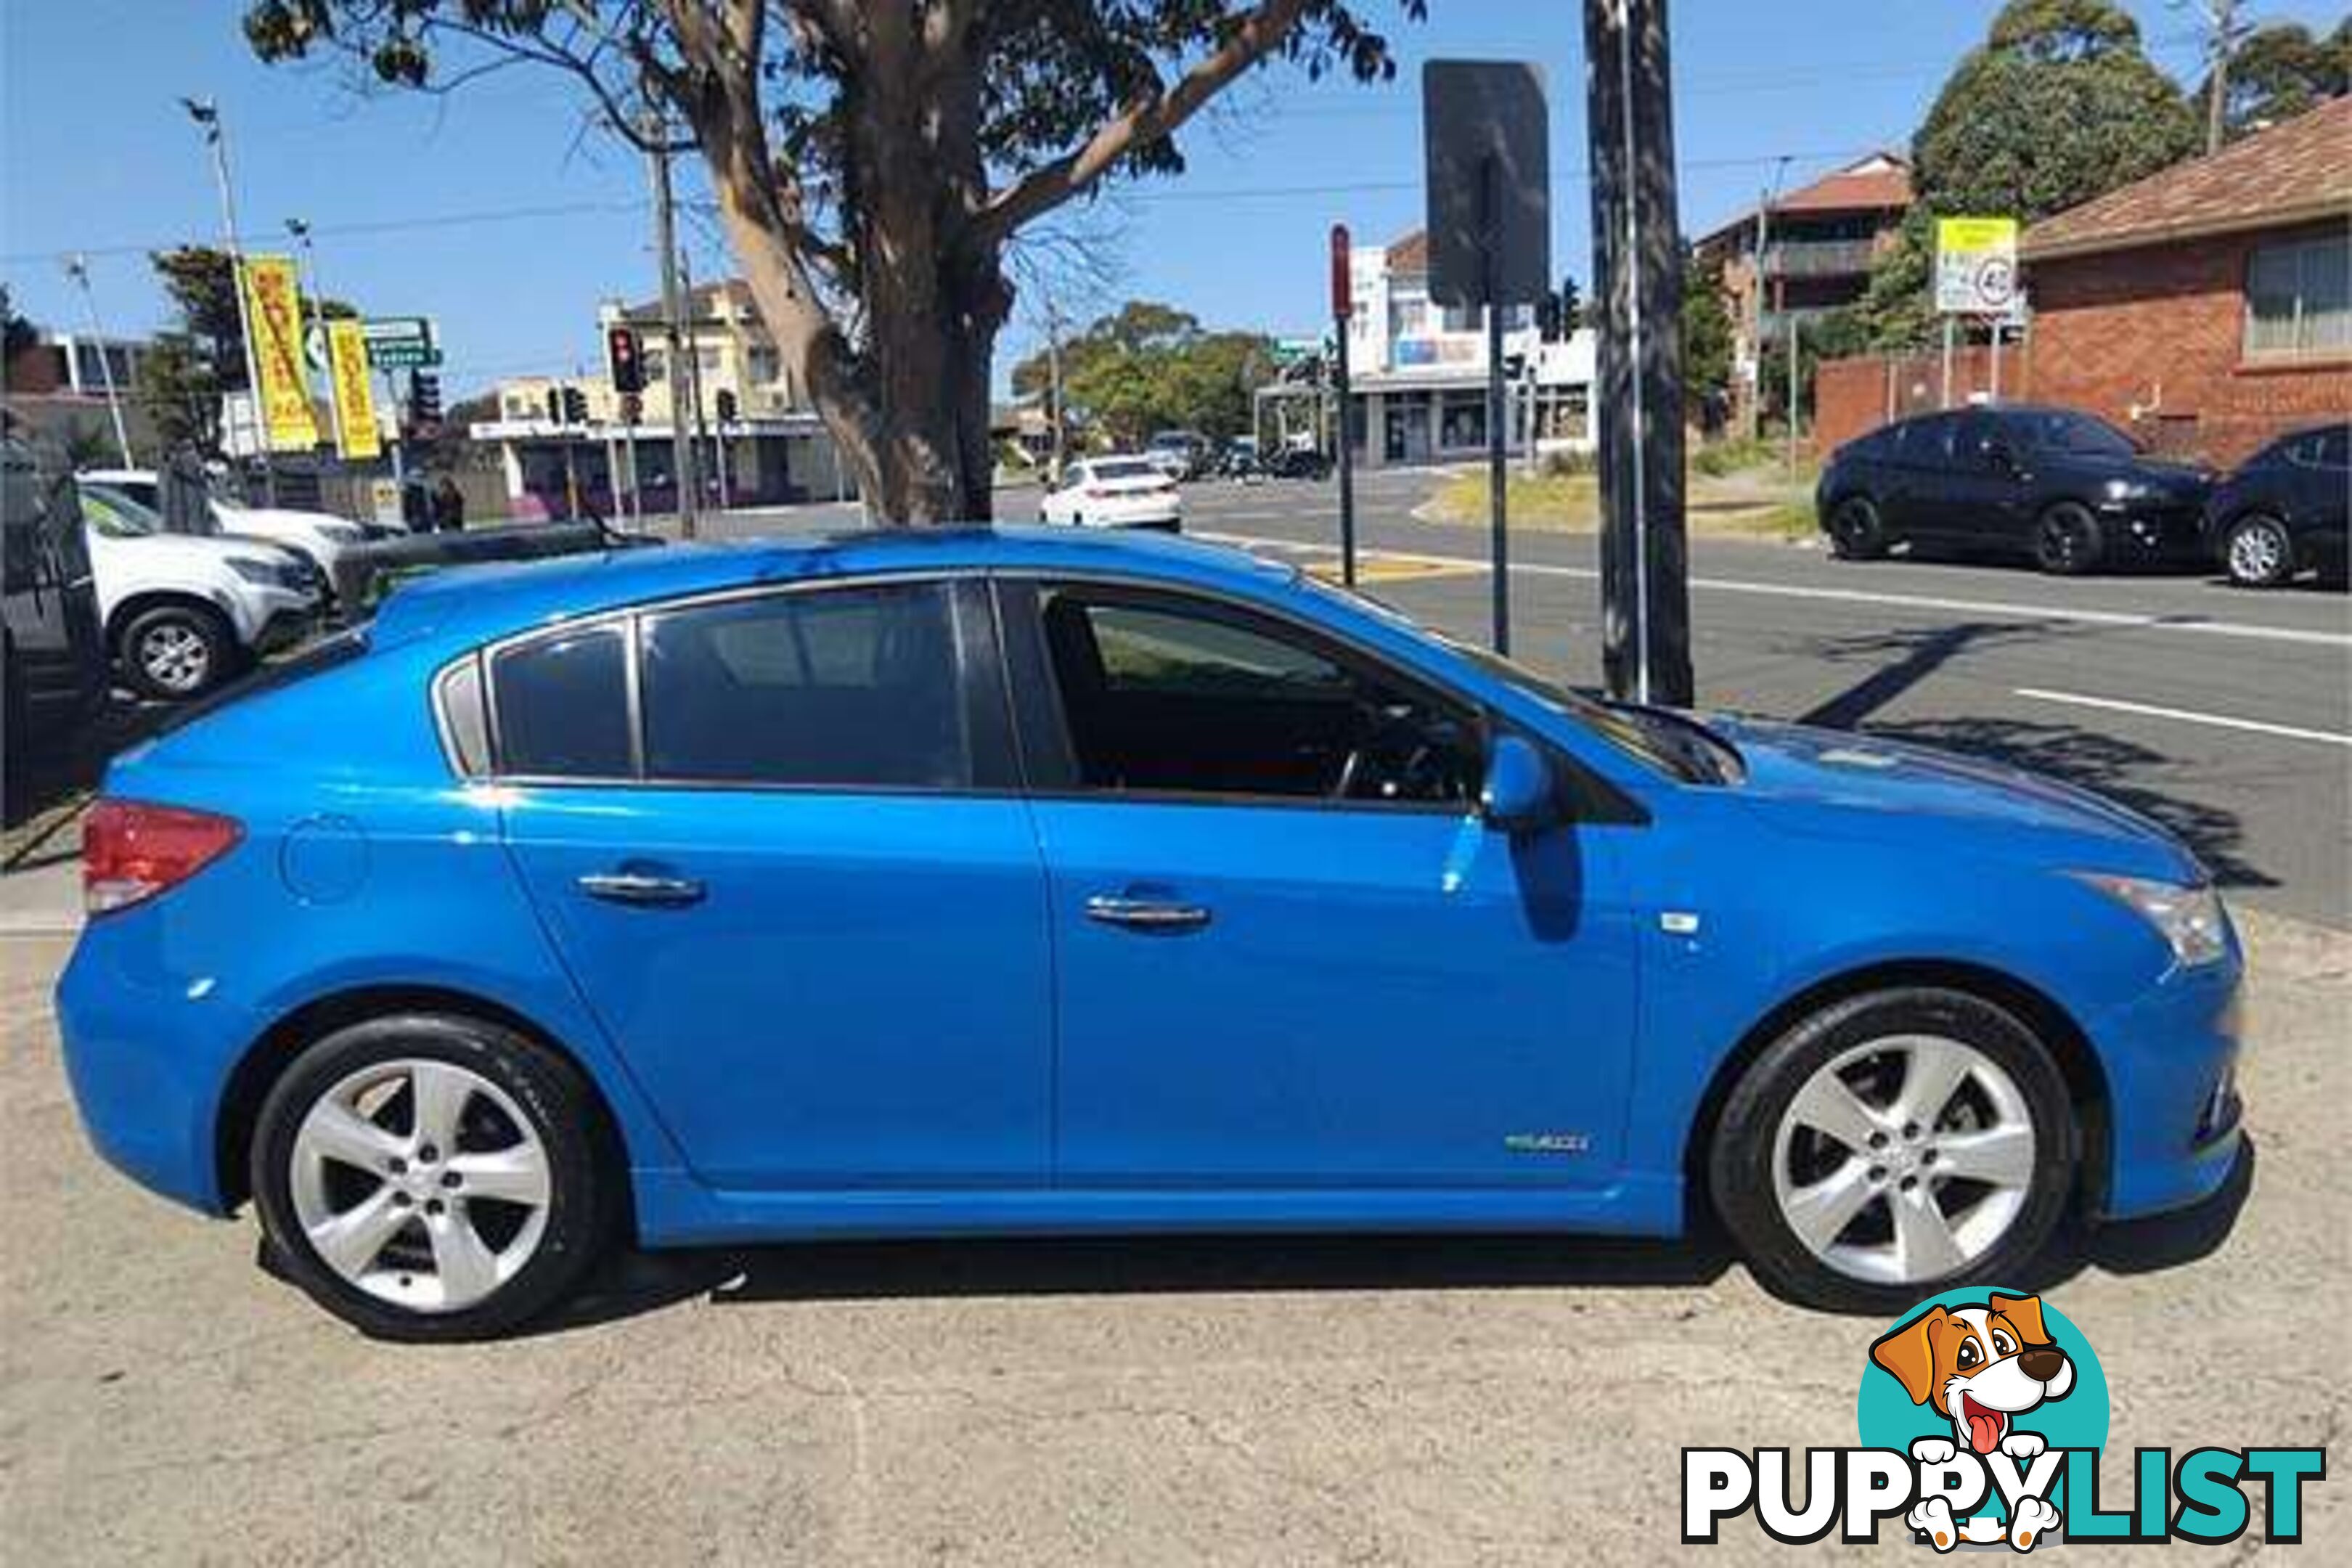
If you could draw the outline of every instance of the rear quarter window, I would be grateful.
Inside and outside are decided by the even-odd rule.
[[[498,653],[492,659],[493,699],[498,730],[497,756],[499,772],[517,776],[613,779],[630,777],[635,773],[628,697],[626,641],[619,626],[601,626],[551,635]]]

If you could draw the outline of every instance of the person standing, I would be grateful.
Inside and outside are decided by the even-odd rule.
[[[448,474],[443,473],[438,479],[432,495],[432,510],[434,525],[438,531],[454,532],[462,531],[465,520],[465,501],[461,491]]]

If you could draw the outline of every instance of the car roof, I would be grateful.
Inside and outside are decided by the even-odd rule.
[[[1298,571],[1234,549],[1158,534],[1140,536],[1068,529],[1004,526],[873,530],[796,539],[620,550],[530,562],[449,567],[397,589],[378,612],[373,636],[384,646],[426,637],[469,644],[637,604],[770,584],[889,574],[1003,572],[1121,575],[1182,585],[1262,593],[1297,581]]]

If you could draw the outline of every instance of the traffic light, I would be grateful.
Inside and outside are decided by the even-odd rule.
[[[436,375],[412,371],[410,375],[408,421],[410,425],[419,426],[437,426],[443,418],[440,385]]]
[[[583,389],[575,385],[566,385],[562,390],[562,422],[568,425],[583,426],[588,423],[589,416],[586,397]]]
[[[561,425],[564,420],[563,402],[561,388],[551,384],[547,389],[545,396],[545,410],[548,423]]]
[[[639,423],[642,417],[643,402],[641,395],[635,391],[624,393],[620,399],[622,419],[625,425],[634,426]]]
[[[615,324],[606,331],[606,346],[609,377],[615,391],[625,395],[643,391],[644,379],[637,336],[634,329],[626,325]]]
[[[719,422],[722,427],[734,424],[738,420],[740,405],[737,395],[730,389],[720,389],[716,394],[715,404]]]

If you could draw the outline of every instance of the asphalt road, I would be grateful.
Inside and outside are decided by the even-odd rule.
[[[2236,591],[2210,576],[2144,574],[2053,580],[2028,569],[1942,562],[1838,563],[1822,551],[1774,542],[1699,537],[1692,545],[1694,650],[1700,705],[1858,729],[2000,757],[2086,785],[2167,824],[2196,847],[2237,903],[2347,929],[2352,918],[2352,598],[2315,585],[2263,595]],[[1490,619],[1485,529],[1415,521],[1410,513],[1434,488],[1427,474],[1385,472],[1360,477],[1360,537],[1371,563],[1365,587],[1423,619],[1484,640]],[[1525,528],[1512,535],[1514,653],[1581,685],[1601,682],[1595,541],[1590,536]],[[1274,481],[1248,487],[1212,481],[1187,487],[1186,531],[1328,567],[1339,536],[1335,485]],[[852,509],[728,518],[733,534],[845,524]],[[1034,491],[1002,493],[1000,517],[1034,517]]]
[[[1850,1445],[1867,1347],[1885,1325],[1788,1308],[1711,1248],[1538,1238],[1179,1239],[823,1246],[640,1263],[570,1321],[507,1344],[443,1349],[383,1347],[358,1338],[253,1268],[249,1226],[210,1224],[147,1196],[100,1165],[81,1140],[62,1080],[47,998],[62,941],[0,940],[0,1555],[21,1564],[222,1563],[351,1564],[1622,1564],[1875,1560],[1902,1546],[1780,1548],[1741,1517],[1706,1553],[1678,1549],[1681,1446]],[[2128,1506],[2130,1447],[2339,1444],[2343,1436],[2342,1302],[2352,1181],[2339,1150],[2351,1077],[2352,940],[2255,916],[2246,1094],[2258,1155],[2244,1182],[2200,1212],[2105,1232],[2029,1281],[2090,1336],[2113,1392],[2106,1506]],[[2304,1535],[2313,1563],[2344,1559],[2347,1482],[2308,1486]],[[2062,1561],[2139,1563],[2146,1552],[2068,1545]]]

